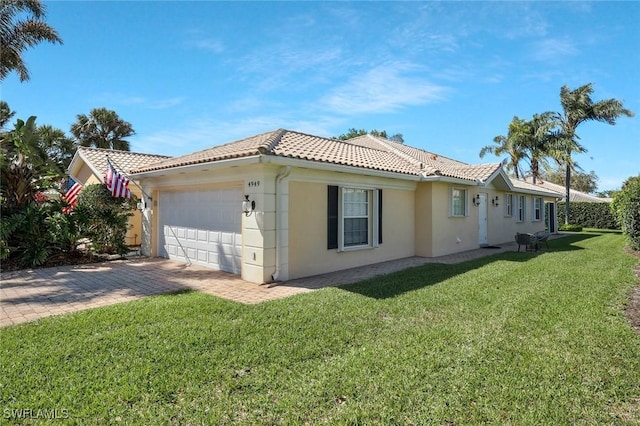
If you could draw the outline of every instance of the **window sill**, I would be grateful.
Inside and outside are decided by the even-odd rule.
[[[345,247],[341,249],[338,249],[338,252],[345,252],[358,251],[372,249],[377,248],[370,245],[361,245],[359,246],[353,246]]]

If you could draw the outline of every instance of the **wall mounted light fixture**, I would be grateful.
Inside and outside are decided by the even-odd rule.
[[[243,212],[247,217],[251,215],[255,210],[255,200],[249,200],[249,195],[244,195],[245,199],[243,200],[242,207]]]
[[[498,196],[494,196],[496,197],[492,198],[492,204],[496,207],[500,206],[499,205],[499,198]]]
[[[478,193],[473,199],[473,203],[476,207],[480,205],[480,196]]]

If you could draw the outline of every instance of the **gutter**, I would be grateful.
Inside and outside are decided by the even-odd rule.
[[[276,239],[275,270],[271,277],[273,281],[277,281],[280,275],[281,263],[281,245],[282,215],[279,208],[280,202],[280,183],[291,174],[291,166],[285,166],[275,178],[275,213]]]

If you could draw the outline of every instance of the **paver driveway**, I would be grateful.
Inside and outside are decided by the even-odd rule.
[[[138,258],[93,264],[26,270],[2,273],[2,281],[0,285],[0,327],[33,320],[42,317],[129,301],[145,296],[189,289],[201,291],[232,300],[244,303],[255,303],[284,297],[311,290],[300,286],[279,285],[275,286],[260,285],[241,280],[239,276],[194,265],[186,265],[160,258]]]
[[[515,250],[515,244],[502,244],[500,249],[480,249],[434,258],[411,257],[347,270],[270,285],[259,285],[242,280],[239,276],[194,265],[186,265],[161,258],[139,258],[84,265],[68,266],[1,273],[0,281],[0,327],[34,320],[43,317],[130,301],[145,296],[192,289],[239,302],[249,304],[282,298],[330,286],[342,285],[428,263],[458,263],[492,254]]]

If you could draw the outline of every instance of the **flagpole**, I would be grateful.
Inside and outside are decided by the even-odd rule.
[[[136,186],[139,188],[143,195],[144,195],[151,201],[153,200],[151,196],[144,191],[144,189],[125,172],[124,172],[122,167],[120,166],[107,154],[106,156],[108,164],[110,161],[114,166],[118,168],[125,177]]]

